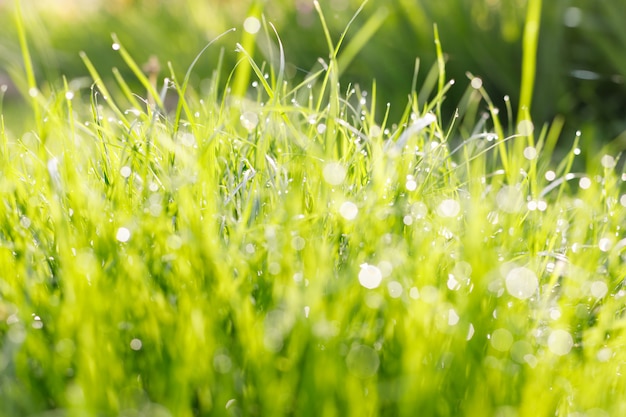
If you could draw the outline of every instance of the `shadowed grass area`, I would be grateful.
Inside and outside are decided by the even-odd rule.
[[[442,49],[435,30],[437,60],[428,82],[415,87],[398,121],[377,113],[377,86],[339,85],[340,42],[325,29],[330,55],[322,69],[297,86],[285,81],[283,47],[269,23],[263,34],[275,42],[276,65],[253,61],[245,44],[236,46],[250,74],[234,68],[222,89],[218,66],[206,89],[199,90],[174,69],[154,87],[118,38],[114,48],[146,88],[112,93],[88,55],[82,54],[95,85],[80,90],[63,81],[63,88],[45,95],[32,85],[33,125],[21,136],[0,129],[0,408],[3,415],[188,416],[229,415],[262,416],[566,415],[621,416],[626,410],[622,369],[626,359],[623,329],[625,257],[626,175],[616,169],[618,158],[611,155],[585,156],[579,147],[580,134],[556,165],[550,159],[562,125],[534,126],[530,120],[506,125],[499,118],[512,118],[510,107],[497,111],[477,77],[453,84],[445,78]],[[447,120],[438,109],[448,90],[461,89],[457,115]],[[246,98],[233,95],[228,88],[235,78],[249,90]],[[172,95],[179,98],[178,106],[169,112],[159,105]]]

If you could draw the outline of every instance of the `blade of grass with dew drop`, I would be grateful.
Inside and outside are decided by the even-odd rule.
[[[249,60],[243,60],[236,68],[233,80],[232,89],[232,94],[236,97],[244,97],[250,84],[251,71],[251,67],[249,64]],[[254,54],[256,43],[256,33],[250,33],[244,29],[243,32],[242,37],[238,45],[241,45],[240,56],[238,61],[246,56],[241,51],[248,51],[250,56]],[[246,15],[249,18],[260,20],[263,10],[263,1],[258,0],[254,0],[251,5]]]
[[[111,36],[113,41],[117,46],[117,50],[120,54],[122,58],[146,90],[150,97],[154,98],[155,103],[159,109],[163,110],[165,108],[155,87],[144,73],[138,64],[134,60],[122,44],[116,34],[112,32]],[[149,113],[152,109],[148,109]]]
[[[122,121],[125,127],[128,128],[130,127],[130,123],[127,119],[123,113],[115,103],[112,96],[107,88],[98,72],[84,51],[81,51],[79,54],[88,71],[90,75],[94,81],[94,85],[98,88],[107,104],[116,115],[120,121]]]
[[[128,85],[122,76],[119,70],[115,66],[112,70],[113,75],[119,86],[122,91],[123,96],[127,99],[132,107],[139,112],[142,107],[137,99],[135,94]]]

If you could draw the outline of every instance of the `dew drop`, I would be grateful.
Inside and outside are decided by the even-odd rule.
[[[364,287],[368,289],[374,289],[380,286],[382,279],[382,274],[379,268],[376,267],[376,266],[365,263],[360,265],[360,271],[358,277],[360,284]]]
[[[523,152],[524,157],[529,160],[532,160],[536,158],[537,156],[537,152],[536,148],[532,147],[526,147]]]
[[[251,34],[257,34],[261,27],[261,23],[259,19],[253,16],[249,16],[251,17],[248,17],[244,20],[243,27],[245,31]]]
[[[121,46],[119,45],[121,44],[115,43],[112,44],[112,49],[116,51],[120,50]]]
[[[538,288],[538,279],[533,271],[524,267],[517,267],[508,272],[506,279],[506,289],[510,295],[521,300],[527,299],[534,295]]]
[[[571,350],[573,346],[573,339],[570,333],[564,330],[558,329],[551,332],[548,338],[548,347],[551,352],[556,355],[561,356],[568,354]]]
[[[616,162],[614,157],[610,155],[604,155],[601,159],[601,163],[604,168],[611,169],[615,167]]]
[[[600,238],[598,245],[599,249],[603,252],[607,252],[611,249],[612,245],[612,240],[609,238],[602,238],[601,240]]]
[[[139,339],[135,338],[131,340],[130,345],[130,346],[132,350],[137,351],[141,350],[142,346],[142,341]]]
[[[555,172],[550,170],[545,173],[545,179],[548,181],[552,181],[556,178],[556,174]]]
[[[65,94],[65,98],[68,100],[72,100],[74,97],[74,93],[71,91],[67,91]]]
[[[387,289],[390,296],[390,297],[394,298],[398,298],[402,295],[403,291],[403,289],[402,284],[401,284],[397,281],[390,281],[387,285]]]
[[[131,234],[130,230],[129,229],[124,227],[120,227],[117,231],[116,235],[116,239],[120,242],[124,243],[129,241]]]
[[[453,199],[446,199],[440,203],[437,209],[437,212],[440,217],[454,218],[459,214],[460,210],[460,206],[459,202]]]
[[[257,126],[259,122],[259,118],[257,114],[253,112],[249,111],[245,111],[240,117],[240,120],[243,127],[249,131],[250,131],[254,130]]]
[[[124,178],[129,178],[132,172],[131,168],[128,166],[123,166],[120,170],[120,175]]]
[[[587,177],[582,177],[584,178],[580,178],[579,183],[580,188],[582,189],[586,189],[590,188],[591,184],[592,184],[591,179]]]
[[[471,81],[471,87],[478,90],[479,89],[483,86],[483,82],[481,78],[477,77],[474,77]]]
[[[603,281],[595,281],[591,284],[590,289],[590,291],[592,296],[598,299],[605,297],[608,292],[608,288],[607,284]]]
[[[339,207],[339,212],[342,217],[347,220],[354,220],[358,214],[358,208],[354,203],[347,201],[349,202],[345,202]]]

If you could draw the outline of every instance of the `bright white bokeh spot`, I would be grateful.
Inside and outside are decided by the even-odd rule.
[[[382,261],[378,264],[378,268],[382,271],[381,272],[384,278],[390,276],[393,270],[393,265],[391,262],[387,261]]]
[[[447,217],[452,218],[457,216],[460,212],[460,205],[458,201],[453,199],[446,199],[441,202],[438,207],[437,210],[438,215],[442,217]]]
[[[407,180],[405,184],[405,186],[408,191],[412,191],[416,190],[417,186],[417,183],[412,175],[408,175],[410,176],[407,176]]]
[[[524,267],[517,267],[508,272],[505,280],[507,292],[512,296],[521,300],[527,299],[534,295],[538,288],[538,281],[537,277],[533,271]]]
[[[565,11],[563,15],[563,22],[566,26],[571,28],[579,26],[582,21],[583,14],[580,8],[576,7],[568,7]]]
[[[551,352],[556,355],[561,356],[568,354],[571,350],[574,344],[573,339],[570,333],[564,330],[559,329],[552,331],[548,339],[548,347]]]
[[[453,326],[457,325],[460,319],[460,317],[456,311],[452,308],[451,307],[448,311],[448,324],[449,326]]]
[[[244,20],[243,27],[245,31],[251,34],[257,34],[261,27],[261,23],[259,19],[255,17],[251,16],[249,17],[248,17]]]
[[[501,352],[505,352],[509,350],[513,344],[514,340],[512,334],[508,330],[503,328],[499,328],[494,331],[491,335],[490,343],[494,349]]]
[[[246,111],[240,116],[240,120],[243,127],[249,131],[251,131],[256,128],[259,122],[259,118],[257,114],[253,112],[249,111]]]
[[[402,284],[401,284],[397,281],[390,281],[387,285],[387,289],[390,296],[390,297],[394,298],[398,298],[402,295],[403,291],[403,289]]]
[[[552,181],[556,178],[556,174],[555,172],[550,170],[545,173],[545,177],[547,181]]]
[[[323,169],[323,176],[326,182],[331,185],[336,186],[341,184],[345,179],[347,172],[345,167],[339,163],[335,162],[330,162],[325,165]]]
[[[529,160],[532,160],[536,158],[538,154],[536,148],[532,147],[526,147],[523,152],[524,157]]]
[[[304,249],[306,244],[306,240],[303,237],[299,236],[294,236],[292,239],[291,244],[292,248],[297,251],[300,251]]]
[[[592,184],[591,179],[587,177],[584,177],[579,180],[579,185],[581,189],[586,189],[590,188],[591,184]]]
[[[357,205],[352,202],[348,201],[343,203],[342,203],[339,209],[339,212],[342,217],[347,220],[354,220],[357,216],[359,211]]]
[[[139,339],[136,338],[131,340],[130,345],[131,349],[136,351],[141,350],[142,346],[142,341]]]
[[[620,204],[624,207],[626,207],[626,194],[622,194],[624,195],[621,195],[620,200]]]
[[[483,82],[481,78],[475,77],[471,80],[471,87],[475,89],[479,89],[483,86]]]
[[[600,238],[598,245],[599,249],[603,252],[608,252],[611,248],[613,243],[611,239],[609,238],[602,238],[601,240]]]
[[[120,50],[121,46],[119,45],[121,44],[115,43],[112,44],[112,49],[118,51],[116,50]]]
[[[376,137],[380,136],[382,132],[381,128],[377,125],[371,125],[369,133],[370,137]]]
[[[65,94],[65,98],[68,100],[72,100],[74,97],[74,93],[71,91],[67,91]]]
[[[128,166],[123,166],[120,170],[120,175],[124,178],[129,178],[132,172],[131,168]]]
[[[374,289],[380,286],[382,279],[382,273],[378,267],[365,263],[360,265],[360,271],[358,277],[360,284],[364,287],[368,289]]]
[[[321,134],[325,133],[327,127],[326,124],[321,123],[319,124],[318,124],[316,129],[319,134]]]
[[[466,336],[466,340],[468,341],[472,339],[475,333],[475,331],[474,327],[472,323],[470,323],[469,326],[468,333]]]
[[[532,134],[534,130],[534,126],[532,122],[529,120],[523,120],[518,123],[517,128],[519,134],[524,136],[528,136]]]
[[[131,236],[131,233],[129,229],[124,227],[120,227],[117,231],[116,236],[116,238],[118,241],[123,243],[128,242]]]
[[[608,288],[607,284],[603,281],[595,281],[591,284],[590,288],[590,292],[592,296],[598,299],[605,297],[608,292]]]
[[[608,362],[611,358],[613,355],[613,353],[611,349],[607,347],[601,349],[597,352],[596,357],[599,362]]]
[[[523,194],[517,187],[511,186],[503,186],[498,192],[496,196],[496,201],[499,208],[501,210],[508,213],[516,213],[520,211],[524,206],[524,198]]]
[[[616,162],[614,157],[610,155],[604,155],[601,159],[601,163],[604,168],[611,169],[615,167]]]
[[[35,87],[31,88],[30,88],[28,92],[29,96],[33,98],[37,97],[39,93],[39,90]]]
[[[419,299],[419,291],[417,287],[412,287],[409,291],[409,296],[410,298],[415,300]]]
[[[581,149],[579,148],[575,148],[573,151],[574,155],[580,155],[581,153]]]

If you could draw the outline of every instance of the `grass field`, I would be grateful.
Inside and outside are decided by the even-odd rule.
[[[447,81],[441,49],[428,81],[408,91],[404,116],[397,121],[376,113],[377,87],[339,84],[337,63],[340,43],[327,32],[330,54],[321,69],[297,85],[284,82],[283,51],[271,25],[260,28],[275,42],[276,66],[254,61],[240,44],[241,63],[231,72],[219,67],[203,90],[189,84],[193,55],[187,75],[166,71],[167,80],[146,75],[116,38],[111,43],[146,90],[132,92],[123,78],[117,78],[122,94],[112,94],[89,57],[82,55],[94,85],[76,90],[66,80],[44,95],[33,79],[25,35],[21,32],[31,107],[32,128],[18,135],[0,126],[0,414],[8,416],[460,416],[617,416],[626,414],[625,346],[626,196],[619,155],[584,155],[583,137],[563,138],[572,145],[554,158],[562,121],[535,127],[528,116],[513,120],[514,102],[491,103],[479,78]],[[446,119],[439,110],[449,88],[465,90],[456,116]],[[228,87],[246,82],[247,98],[231,95]],[[166,112],[163,103],[173,96],[176,104]],[[221,90],[220,74],[231,74]]]

